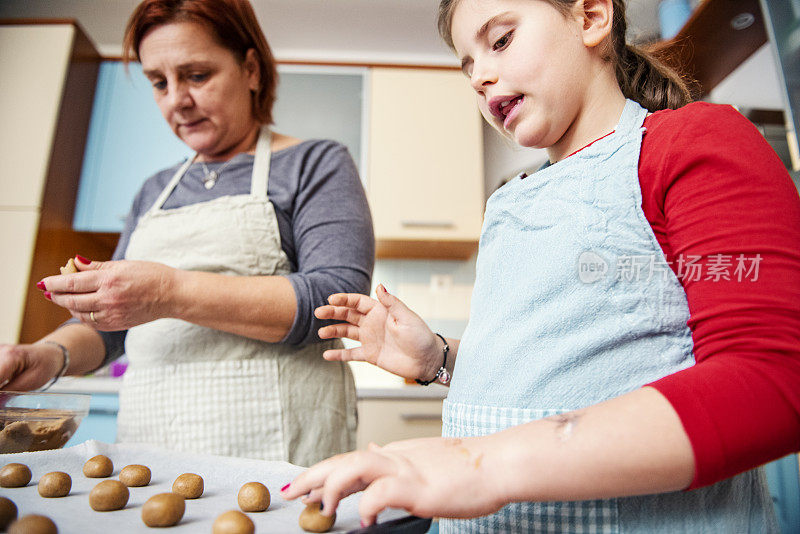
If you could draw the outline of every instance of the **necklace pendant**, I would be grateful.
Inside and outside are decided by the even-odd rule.
[[[214,187],[218,178],[218,174],[216,171],[212,171],[206,175],[203,181],[204,187],[208,190]]]

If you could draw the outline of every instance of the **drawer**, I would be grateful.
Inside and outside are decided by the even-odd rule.
[[[359,418],[359,424],[357,434],[357,449],[365,449],[370,442],[381,445],[400,440],[425,437],[441,437],[442,422],[441,417],[443,400],[439,399],[363,399],[358,402]]]

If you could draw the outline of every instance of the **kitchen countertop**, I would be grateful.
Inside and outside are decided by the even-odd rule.
[[[447,395],[448,388],[438,384],[433,384],[429,386],[407,385],[398,377],[391,377],[399,380],[370,380],[356,372],[356,387],[358,399],[434,400],[444,399]],[[99,377],[70,377],[60,378],[49,390],[50,392],[101,394],[115,394],[119,392],[121,378]]]

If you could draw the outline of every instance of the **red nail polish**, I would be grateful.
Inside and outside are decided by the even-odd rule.
[[[45,284],[43,281],[39,281],[36,285],[37,288],[44,291],[46,288]]]
[[[48,299],[48,300],[52,300],[51,293],[52,292],[46,291],[44,293],[44,297]]]
[[[284,491],[288,488],[290,487],[290,483],[287,484],[283,487],[282,487],[280,491]]]
[[[80,255],[78,255],[76,254],[75,258],[82,263],[87,265],[91,263],[91,260],[89,260]]]

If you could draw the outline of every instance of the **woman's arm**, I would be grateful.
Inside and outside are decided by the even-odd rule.
[[[365,524],[373,524],[379,511],[387,507],[398,507],[424,517],[475,517],[493,512],[510,502],[578,500],[647,494],[679,490],[688,487],[695,472],[692,449],[678,417],[667,400],[653,388],[644,388],[617,398],[580,410],[510,428],[498,433],[476,438],[432,438],[397,442],[383,447],[371,446],[369,450],[340,455],[321,462],[296,478],[282,494],[288,500],[308,494],[307,501],[323,501],[325,513],[330,515],[345,495],[366,489],[360,501],[360,514]]]
[[[45,385],[61,371],[65,362],[63,352],[55,343],[62,345],[70,352],[69,365],[63,374],[82,375],[95,369],[103,363],[105,349],[102,339],[96,330],[83,324],[68,324],[49,334],[35,344],[0,345],[0,387],[7,390],[18,390],[25,391],[39,388]]]

